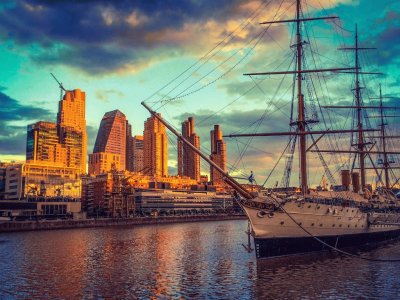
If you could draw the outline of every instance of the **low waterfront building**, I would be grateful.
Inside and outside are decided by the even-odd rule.
[[[188,177],[174,176],[151,176],[145,175],[139,172],[123,172],[116,170],[93,176],[82,177],[82,204],[83,208],[90,216],[124,217],[132,215],[135,209],[134,196],[134,191],[138,189],[144,190],[153,188],[164,189],[195,191],[204,191],[215,192],[215,188],[211,186],[199,185],[197,181]]]
[[[14,200],[15,201],[10,200],[0,201],[0,215],[3,219],[7,218],[10,220],[23,220],[35,218],[35,219],[40,218],[46,219],[47,218],[69,218],[80,219],[86,217],[81,211],[81,204],[80,199],[60,197],[36,197],[31,199],[22,201]]]
[[[24,186],[24,179],[22,175],[22,164],[8,163],[2,163],[0,166],[0,181],[1,179],[0,188],[0,200],[19,200],[23,198]]]
[[[1,196],[3,200],[21,200],[27,198],[31,198],[39,196],[44,197],[65,197],[80,198],[81,194],[81,169],[62,166],[55,166],[51,164],[37,163],[30,162],[32,163],[17,163],[3,164],[0,167],[1,173],[5,175],[1,177],[3,186],[4,184],[4,191]]]
[[[61,197],[65,197],[80,198],[81,194],[81,168],[63,167],[50,165],[30,163],[22,164],[22,175],[24,179],[24,194],[27,198],[37,196],[43,196],[52,197],[56,196]]]
[[[82,202],[83,208],[90,216],[119,217],[127,217],[134,214],[134,209],[133,188],[127,184],[125,179],[126,177],[125,172],[109,172],[107,173],[101,174],[94,177],[84,177],[82,180]]]
[[[149,214],[156,215],[184,213],[188,214],[197,213],[214,213],[219,212],[232,211],[234,206],[234,200],[230,194],[222,193],[216,193],[215,191],[199,190],[183,190],[161,189],[139,189],[134,192],[135,200],[136,210],[142,214],[147,215]]]

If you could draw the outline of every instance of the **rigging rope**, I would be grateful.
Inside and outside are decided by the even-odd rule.
[[[191,65],[177,76],[170,81],[144,100],[144,102],[148,101],[152,97],[160,92],[182,76],[191,69],[193,68],[203,60],[205,60],[204,64],[222,50],[226,46],[224,46],[209,57],[210,54],[224,43],[227,44],[234,38],[234,33],[239,32],[245,29],[260,13],[264,9],[268,6],[271,1],[266,1],[265,4],[261,3],[249,16],[246,20],[242,21],[238,26],[223,39],[201,57],[196,62]],[[158,101],[161,101],[170,94],[166,94],[166,95]],[[262,10],[261,8],[264,4],[265,6]],[[189,75],[185,80],[191,76]],[[195,72],[194,70],[191,75]],[[182,83],[181,82],[178,86]]]
[[[159,107],[155,110],[161,109],[160,108],[173,100],[181,99],[187,96],[195,93],[209,86],[228,74],[250,55],[254,49],[259,43],[265,34],[269,29],[272,25],[269,25],[262,31],[260,33],[250,40],[251,41],[233,53],[233,54],[229,56],[223,61],[210,71],[186,88],[173,97],[167,100]],[[197,88],[193,90],[187,91],[205,78],[212,73],[217,70],[224,64],[237,54],[242,52],[244,49],[248,48],[249,44],[254,42],[254,45],[252,45],[244,56],[236,62],[233,66],[223,73],[216,78]],[[274,18],[276,18],[284,2],[283,0],[282,0],[275,14]],[[288,7],[285,11],[281,13],[281,15],[285,13],[293,4]],[[180,84],[173,88],[170,92],[176,89]]]

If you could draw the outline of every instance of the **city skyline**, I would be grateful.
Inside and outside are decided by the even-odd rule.
[[[230,33],[234,35],[233,44],[218,54],[209,65],[214,66],[230,55],[235,47],[247,53],[243,45],[262,30],[257,22],[273,18],[272,12],[278,11],[278,2],[271,2],[272,8],[265,9],[260,1],[225,1],[216,6],[206,1],[202,4],[186,3],[178,14],[164,9],[161,1],[158,8],[142,4],[117,4],[109,2],[109,6],[70,3],[66,6],[82,23],[76,24],[70,21],[71,32],[64,32],[60,24],[55,23],[50,33],[46,26],[57,16],[64,16],[62,4],[43,1],[11,1],[1,7],[4,22],[0,26],[0,33],[6,38],[0,49],[0,54],[6,70],[0,79],[1,91],[0,98],[5,109],[13,112],[13,118],[7,115],[3,118],[0,148],[0,161],[23,160],[25,147],[25,125],[41,120],[56,121],[48,118],[49,114],[55,117],[56,103],[59,97],[58,85],[48,73],[54,72],[67,89],[80,87],[87,92],[88,149],[93,146],[98,127],[98,123],[104,113],[116,109],[124,111],[132,122],[132,135],[142,135],[142,125],[149,115],[139,104],[141,100],[158,101],[168,94],[168,90],[150,96],[193,63]],[[267,96],[273,95],[275,88],[263,88],[264,92],[252,90],[240,101],[231,104],[225,111],[220,111],[251,86],[252,81],[241,76],[245,71],[258,71],[274,67],[282,61],[275,59],[283,51],[290,52],[286,46],[289,41],[283,37],[289,27],[277,26],[272,28],[252,54],[227,76],[199,92],[171,102],[167,108],[170,115],[163,115],[177,127],[190,115],[197,119],[197,133],[203,141],[203,149],[210,149],[208,135],[213,124],[221,124],[227,134],[242,130],[264,112],[259,107]],[[344,1],[313,1],[308,8],[315,15],[337,15],[341,17],[340,26],[332,26],[343,35],[329,39],[325,32],[327,24],[320,24],[316,33],[328,42],[327,57],[340,45],[353,43],[354,21],[357,20],[362,44],[370,43],[380,49],[365,59],[371,63],[369,70],[374,70],[380,65],[379,71],[386,72],[383,82],[385,94],[395,93],[398,81],[396,52],[398,45],[392,41],[397,39],[399,4],[392,1]],[[246,168],[239,167],[248,173],[252,169],[257,174],[265,174],[268,165],[276,161],[283,144],[272,138],[268,148],[262,156],[254,151],[247,151]],[[351,83],[349,78],[347,86],[333,84],[333,103],[350,95]],[[227,162],[235,162],[238,155],[236,141],[226,140],[228,150]],[[272,117],[260,130],[275,131],[286,129]],[[260,12],[245,30],[235,30],[254,12]],[[11,18],[20,15],[32,24],[32,30],[20,26],[18,18]],[[176,173],[177,161],[170,150],[170,172]],[[166,17],[164,22],[151,27],[157,12]],[[283,7],[278,17],[282,18],[292,14],[292,8]],[[342,60],[338,53],[331,57],[340,64],[349,63],[349,57]],[[270,58],[266,60],[262,54],[268,48]],[[253,146],[263,149],[262,141],[257,141]],[[285,101],[278,107],[282,110],[289,106]],[[377,90],[375,84],[368,89],[371,94]],[[185,93],[178,89],[169,97]],[[40,13],[41,21],[33,22]],[[234,58],[237,63],[244,55]],[[43,31],[47,36],[36,34]],[[327,64],[334,65],[332,61],[327,60]],[[91,35],[91,43],[86,42]],[[140,32],[142,37],[136,36]]]
[[[2,0],[0,4],[0,243],[0,299],[353,299],[400,299],[400,269],[394,264],[399,261],[400,237],[400,0]]]

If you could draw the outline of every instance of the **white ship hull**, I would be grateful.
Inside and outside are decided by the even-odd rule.
[[[382,241],[400,236],[400,213],[367,212],[361,207],[343,205],[340,201],[331,200],[331,204],[312,202],[317,200],[310,200],[304,201],[292,200],[281,204],[281,208],[277,206],[265,205],[265,199],[256,198],[254,202],[242,202],[242,206],[250,221],[256,249],[256,253],[258,258],[293,254],[326,249],[328,247],[314,238],[316,237],[334,247],[339,248]],[[323,202],[329,202],[326,198]]]

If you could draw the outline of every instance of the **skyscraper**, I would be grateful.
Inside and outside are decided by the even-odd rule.
[[[57,123],[40,121],[27,126],[27,137],[26,160],[29,162],[49,164],[55,166],[61,166],[81,169],[80,173],[86,173],[87,138],[86,133],[85,108],[85,93],[78,89],[71,91],[66,91],[63,99],[59,101],[59,110],[57,116]]]
[[[55,163],[59,162],[61,166],[65,161],[60,159],[61,153],[56,153],[63,151],[61,146],[57,132],[57,127],[55,123],[40,121],[33,124],[27,126],[27,141],[26,156],[26,160],[36,162],[42,162]]]
[[[87,144],[86,121],[85,117],[86,93],[78,89],[70,91],[66,91],[63,99],[59,101],[59,108],[57,116],[57,127],[60,143],[65,145],[67,149],[67,166],[74,167],[79,167],[83,173],[86,173],[87,153]]]
[[[186,145],[184,145],[178,138],[178,175],[183,176],[187,176],[195,180],[200,181],[200,156],[192,150]],[[182,123],[182,136],[193,145],[198,149],[200,149],[200,139],[198,135],[194,131],[194,118],[190,117]]]
[[[133,145],[132,128],[131,124],[127,121],[126,122],[126,166],[126,170],[130,171],[134,171],[134,162],[133,149],[134,151]]]
[[[101,163],[105,166],[111,166],[113,162],[104,162],[105,159],[113,160],[117,159],[121,161],[116,167],[120,170],[126,170],[126,150],[127,122],[126,117],[120,110],[116,110],[105,113],[101,121],[93,150],[93,154],[89,154],[90,160],[89,168],[91,171],[100,169],[93,164]],[[99,153],[104,153],[104,155],[95,155]],[[118,156],[114,156],[111,154],[118,154]],[[101,167],[100,170],[105,171]]]
[[[133,171],[136,172],[143,172],[144,166],[144,145],[143,136],[142,136],[137,135],[132,138],[133,156]]]
[[[222,136],[222,132],[219,125],[214,125],[214,130],[210,131],[211,143],[211,152],[210,159],[226,172],[226,145],[223,140]],[[210,170],[210,178],[211,182],[215,185],[221,185],[223,182],[223,176],[216,170],[211,165]]]
[[[168,176],[168,148],[166,130],[165,126],[156,118],[152,116],[145,121],[144,126],[144,166],[143,173],[153,176]]]

